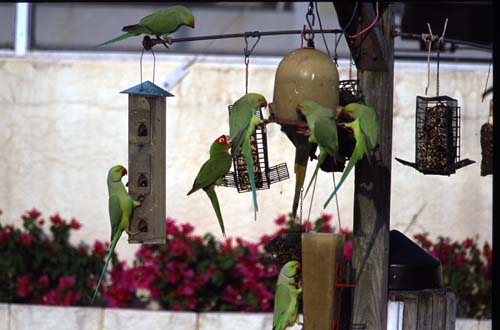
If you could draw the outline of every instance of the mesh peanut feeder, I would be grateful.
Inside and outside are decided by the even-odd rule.
[[[269,189],[271,184],[285,180],[289,178],[289,173],[286,163],[281,163],[277,165],[270,167],[268,157],[267,137],[266,128],[258,127],[250,138],[251,142],[250,144],[253,160],[255,178],[255,185],[257,190]],[[246,163],[239,147],[236,153],[233,157],[233,165],[234,171],[227,173],[222,182],[221,186],[232,187],[236,187],[239,193],[251,191]],[[256,116],[263,119],[262,110],[259,109],[256,113]],[[231,104],[228,108],[230,113],[232,108]]]

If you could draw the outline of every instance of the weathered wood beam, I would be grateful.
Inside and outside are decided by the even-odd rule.
[[[390,65],[385,38],[379,24],[375,24],[369,31],[355,38],[345,36],[353,58],[358,70],[383,71],[387,71]],[[345,32],[350,35],[354,35],[364,29],[372,23],[376,17],[375,3],[369,2],[359,2],[355,13],[351,23]],[[335,8],[341,28],[344,29],[353,14],[355,7],[355,1],[345,0],[334,1]],[[379,18],[388,6],[387,3],[379,4]]]
[[[358,162],[355,169],[354,213],[353,218],[354,249],[353,262],[355,285],[353,313],[353,325],[366,325],[358,329],[386,329],[387,317],[389,247],[391,180],[392,136],[393,108],[393,80],[394,58],[394,42],[392,34],[394,22],[392,11],[389,5],[381,14],[381,20],[377,24],[384,37],[384,42],[379,44],[372,44],[374,54],[379,47],[379,52],[386,54],[387,66],[385,71],[378,71],[372,70],[360,71],[360,84],[365,97],[366,104],[376,109],[378,114],[380,127],[379,144],[369,159],[365,158]],[[370,52],[370,48],[366,48],[366,52]]]

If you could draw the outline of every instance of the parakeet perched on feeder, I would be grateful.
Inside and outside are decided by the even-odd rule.
[[[250,140],[251,135],[253,134],[256,126],[263,123],[263,120],[259,119],[255,114],[260,107],[267,107],[267,102],[264,96],[256,93],[247,93],[233,104],[229,117],[231,148],[231,154],[235,157],[238,148],[241,147],[241,151],[245,160],[247,168],[248,177],[252,193],[254,212],[254,219],[256,219],[256,213],[258,210],[258,206],[256,196],[256,192],[255,179],[253,165],[253,159],[251,151]]]
[[[111,245],[105,259],[105,261],[99,280],[93,295],[91,303],[93,303],[105,274],[109,261],[118,241],[124,230],[130,235],[134,235],[129,231],[129,221],[134,208],[140,205],[140,202],[133,200],[127,191],[121,180],[123,176],[127,174],[126,168],[120,165],[116,165],[109,170],[107,178],[107,183],[109,195],[108,203],[111,229]]]
[[[109,44],[142,34],[149,35],[153,35],[159,38],[161,37],[168,38],[170,34],[178,30],[182,26],[188,26],[194,29],[195,25],[195,20],[190,10],[183,6],[178,5],[166,8],[157,11],[143,18],[136,24],[123,27],[122,30],[126,33],[96,46],[97,47]]]
[[[343,112],[355,120],[343,124],[344,126],[352,129],[356,141],[355,146],[348,163],[337,186],[324,204],[325,209],[333,197],[337,192],[346,178],[357,162],[375,148],[377,144],[379,133],[378,115],[375,109],[358,103],[350,103],[344,107]]]
[[[337,128],[333,110],[326,108],[315,102],[310,100],[306,100],[299,102],[296,109],[298,113],[302,113],[306,118],[309,128],[310,134],[308,139],[310,143],[316,143],[320,150],[317,165],[311,178],[307,188],[304,194],[305,197],[311,185],[327,155],[329,154],[333,157],[335,161],[343,162],[343,158],[339,153],[339,148]]]
[[[292,326],[299,321],[298,312],[298,295],[303,291],[295,281],[295,277],[301,266],[298,261],[289,261],[284,265],[280,271],[277,282],[274,302],[273,325],[273,330],[283,330],[290,326]]]
[[[200,189],[203,189],[209,198],[216,214],[223,235],[226,236],[223,221],[217,196],[215,192],[215,186],[221,184],[224,176],[230,169],[232,162],[232,158],[228,151],[230,147],[229,137],[225,135],[220,135],[212,144],[210,148],[210,157],[201,167],[195,179],[191,190],[186,194],[188,195]]]

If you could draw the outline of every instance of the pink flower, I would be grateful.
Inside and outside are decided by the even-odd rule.
[[[49,284],[49,279],[47,275],[42,275],[38,280],[38,286],[41,287],[47,287]]]
[[[193,226],[188,223],[185,223],[181,225],[181,229],[183,234],[187,236],[188,235],[193,232],[194,228]]]
[[[285,225],[287,221],[287,219],[286,215],[281,215],[275,220],[275,224],[279,226]]]
[[[0,245],[5,243],[6,241],[7,243],[8,236],[6,232],[4,231],[0,231]]]
[[[26,275],[21,277],[17,280],[16,287],[16,291],[19,297],[25,297],[29,295],[32,291],[33,290],[29,276]]]
[[[77,230],[81,228],[81,225],[76,219],[72,218],[70,222],[70,228]]]
[[[23,220],[34,219],[38,218],[41,214],[39,211],[34,208],[32,210],[25,212],[27,213],[21,216],[23,217],[21,217]]]
[[[471,247],[474,246],[474,240],[471,238],[466,238],[462,243],[463,247],[466,248],[466,249]]]
[[[350,261],[352,259],[353,249],[353,245],[352,241],[346,241],[344,245],[344,259],[345,257],[346,261]]]
[[[83,246],[79,246],[79,254],[83,256],[87,255],[87,249]]]
[[[52,224],[53,223],[55,225],[62,224],[64,222],[59,215],[60,214],[56,214],[51,216],[49,217],[51,218],[49,218]]]
[[[34,239],[34,238],[31,234],[22,232],[20,235],[21,242],[23,246],[30,246]]]
[[[38,222],[40,226],[44,225],[45,221],[44,219],[40,219]]]
[[[58,287],[58,288],[62,289],[66,289],[72,287],[75,283],[75,277],[71,275],[69,276],[63,276],[59,278]]]
[[[101,258],[103,258],[105,254],[104,247],[103,243],[97,240],[94,243],[92,251],[92,254],[97,256]]]
[[[458,267],[467,263],[467,259],[464,255],[460,254],[456,254],[453,259],[453,265],[456,267]]]
[[[332,215],[330,214],[322,214],[321,217],[324,222],[328,222],[332,219]]]

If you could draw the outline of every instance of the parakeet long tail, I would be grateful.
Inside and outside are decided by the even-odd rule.
[[[256,212],[258,211],[258,207],[256,195],[256,189],[254,177],[253,162],[253,160],[250,145],[250,139],[248,138],[249,139],[245,139],[241,148],[245,161],[247,168],[248,177],[250,186],[251,186],[252,194],[254,209],[254,220],[256,220]]]
[[[320,154],[318,158],[317,165],[311,178],[307,188],[304,194],[304,198],[306,197],[309,190],[314,179],[317,175],[319,169],[322,164],[326,158],[327,153],[325,152],[321,152],[320,150]]]
[[[217,196],[215,192],[215,189],[213,185],[210,185],[205,191],[211,202],[219,223],[223,236],[226,237],[224,225]]]
[[[108,252],[105,259],[105,263],[101,272],[101,274],[97,285],[93,295],[92,297],[91,304],[93,304],[96,296],[98,292],[100,286],[106,272],[107,267],[110,260],[113,252],[118,241],[123,231],[119,230],[115,233],[115,234]]]
[[[326,209],[327,206],[331,200],[335,195],[353,168],[357,161],[363,157],[363,152],[362,147],[360,143],[356,143],[355,148],[353,151],[349,161],[346,167],[343,172],[343,174],[340,180],[335,189],[324,204],[323,208]]]
[[[119,41],[126,39],[130,37],[136,36],[137,34],[126,33],[122,35],[105,42],[100,44],[94,47],[99,47],[105,45],[106,45]]]

